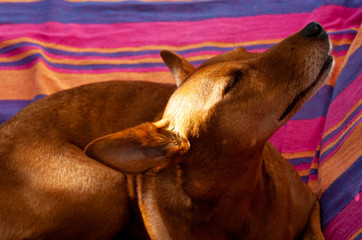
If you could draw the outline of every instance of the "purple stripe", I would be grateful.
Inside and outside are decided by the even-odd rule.
[[[333,131],[323,138],[321,145],[323,147],[328,144],[332,141],[339,136],[340,131],[342,131],[346,129],[350,124],[352,122],[358,117],[360,112],[362,108],[362,105],[359,105],[359,107],[357,107],[339,127]]]
[[[351,200],[345,208],[329,223],[323,232],[326,239],[348,239],[362,227],[362,193],[360,192],[355,198]]]
[[[352,133],[354,129],[358,126],[361,121],[361,119],[354,124],[352,126],[342,137],[339,141],[326,151],[322,153],[321,157],[320,158],[320,162],[322,163],[328,160],[330,157],[331,156],[339,150],[345,141]]]
[[[313,157],[302,157],[300,158],[296,158],[288,159],[289,162],[294,166],[304,164],[311,164],[313,160]]]
[[[362,71],[362,47],[361,47],[353,53],[349,58],[346,64],[339,75],[336,83],[335,86],[332,97],[332,101],[337,98],[339,94],[351,84],[354,80],[358,78]]]
[[[356,34],[357,36],[358,31],[353,29],[349,29],[345,30],[336,30],[332,32],[329,32],[328,35],[344,35],[346,34],[355,36]]]
[[[345,171],[344,171],[342,175],[334,181],[322,195],[320,201],[321,205],[322,223],[322,229],[325,229],[326,227],[331,221],[334,218],[344,209],[351,200],[353,200],[362,189],[361,175],[362,169],[362,158],[360,155],[353,165]]]
[[[33,100],[0,100],[0,124],[1,124],[8,120],[15,115],[15,114],[28,105],[33,102],[44,97],[46,95],[37,95],[39,96],[35,96]]]
[[[295,2],[261,0],[256,3],[253,1],[243,1],[235,0],[225,1],[177,2],[144,2],[140,1],[102,2],[72,2],[51,0],[28,3],[2,3],[0,9],[0,22],[11,23],[34,23],[36,24],[53,21],[65,23],[79,23],[83,24],[98,23],[107,24],[119,22],[143,22],[146,20],[150,22],[166,22],[189,21],[201,20],[224,17],[232,18],[244,16],[267,15],[312,12],[319,7],[330,6],[331,2],[327,0],[317,1],[293,1]],[[341,5],[345,7],[357,8],[361,5],[356,1],[334,0],[332,4]],[[340,17],[346,10],[341,13],[336,12],[335,17]]]
[[[321,116],[325,117],[327,114],[330,101],[333,91],[333,87],[329,86],[330,85],[326,85],[318,91],[308,102],[304,104],[302,108],[292,117],[292,120],[296,120],[313,119]]]

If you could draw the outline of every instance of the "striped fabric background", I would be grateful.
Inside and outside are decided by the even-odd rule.
[[[57,91],[87,83],[110,80],[143,80],[172,83],[173,79],[159,56],[160,49],[174,50],[196,65],[217,54],[239,47],[255,52],[264,51],[287,36],[297,31],[313,20],[320,22],[327,31],[333,44],[333,53],[336,63],[335,69],[327,84],[283,127],[272,137],[272,142],[295,167],[303,180],[321,197],[322,211],[322,225],[326,239],[362,239],[362,233],[362,163],[361,105],[362,101],[362,47],[362,8],[360,0],[340,0],[266,1],[179,0],[160,1],[156,0],[130,1],[99,0],[0,0],[0,125],[29,103]]]

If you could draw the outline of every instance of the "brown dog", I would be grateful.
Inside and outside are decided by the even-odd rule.
[[[306,28],[291,36],[264,53],[249,53],[242,49],[237,49],[210,59],[196,70],[180,56],[164,50],[161,55],[180,86],[169,99],[174,90],[173,86],[145,83],[112,82],[88,85],[54,94],[31,105],[0,127],[0,239],[108,239],[123,229],[119,234],[120,240],[129,237],[144,239],[222,239],[323,239],[319,221],[319,205],[310,189],[303,183],[295,170],[267,141],[274,132],[287,121],[318,88],[328,76],[332,66],[329,40],[323,28],[318,23],[310,23]],[[161,120],[156,121],[167,104]],[[86,155],[82,151],[87,144]]]

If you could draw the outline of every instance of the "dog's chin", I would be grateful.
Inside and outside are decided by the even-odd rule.
[[[286,108],[285,110],[279,118],[279,121],[282,121],[289,117],[290,117],[291,113],[295,113],[298,109],[296,109],[297,106],[301,106],[322,86],[329,77],[332,71],[332,70],[334,63],[333,58],[329,53],[327,57],[327,58],[320,70],[319,74],[318,74],[316,79],[306,88],[300,92]]]

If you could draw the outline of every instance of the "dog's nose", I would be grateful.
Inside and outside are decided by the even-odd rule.
[[[326,35],[326,33],[324,29],[319,23],[315,22],[310,22],[302,31],[303,35],[310,38],[315,37],[322,35]]]

